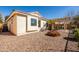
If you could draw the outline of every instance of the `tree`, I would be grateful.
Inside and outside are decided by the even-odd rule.
[[[1,13],[0,16],[0,23],[3,23],[2,19],[3,20]]]
[[[6,21],[9,16],[6,16],[5,18],[5,22]]]
[[[78,28],[79,26],[79,15],[78,15],[74,17],[74,23]]]
[[[3,20],[2,22],[3,19],[1,13],[0,15],[0,32],[2,32],[2,26]]]
[[[48,24],[52,24],[55,23],[55,20],[48,20]]]

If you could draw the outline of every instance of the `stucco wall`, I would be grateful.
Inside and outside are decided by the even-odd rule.
[[[44,28],[42,27],[46,28],[46,21],[42,20],[41,21],[41,28]]]
[[[13,18],[12,16],[8,22],[7,21],[8,29],[9,31],[16,35],[16,20],[14,15]]]
[[[16,16],[17,24],[17,35],[21,35],[26,33],[26,18],[27,17],[18,15]]]
[[[37,30],[38,31],[39,30],[38,25],[38,17],[36,17],[28,15],[27,18],[27,31]],[[31,18],[33,18],[37,20],[37,25],[35,26],[31,26]]]
[[[0,32],[2,32],[3,25],[4,24],[0,23]]]

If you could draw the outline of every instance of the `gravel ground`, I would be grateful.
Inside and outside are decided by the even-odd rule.
[[[43,51],[47,52],[51,52],[52,51],[53,52],[54,51],[58,52],[56,51],[64,51],[67,39],[66,41],[64,38],[65,37],[67,37],[68,33],[62,30],[58,31],[61,33],[61,36],[55,37],[46,36],[45,33],[46,35],[47,31],[34,33],[24,35],[20,36],[15,36],[13,35],[9,32],[0,33],[0,51],[4,51],[8,52],[6,51],[13,52],[17,52],[15,51],[20,52],[25,52],[23,51],[30,52],[45,52]]]
[[[73,41],[68,41],[67,51],[70,52],[79,52],[78,43]]]

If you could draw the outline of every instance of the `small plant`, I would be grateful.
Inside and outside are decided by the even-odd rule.
[[[52,25],[50,24],[49,23],[48,30],[52,30]]]
[[[79,46],[79,28],[76,28],[74,33],[75,35],[76,40],[77,38],[78,44],[78,48]]]
[[[46,35],[54,37],[59,36],[60,36],[60,33],[56,30],[52,30],[48,32],[47,33]]]

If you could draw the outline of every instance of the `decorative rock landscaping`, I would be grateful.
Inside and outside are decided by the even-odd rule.
[[[32,52],[30,51],[41,52],[45,52],[43,51],[48,52],[52,52],[57,51],[55,52],[60,51],[62,51],[62,53],[65,49],[66,44],[67,40],[63,38],[68,36],[68,32],[64,30],[58,30],[58,31],[60,34],[60,36],[54,37],[52,37],[45,35],[48,31],[33,33],[20,36],[15,36],[8,32],[6,32],[0,33],[0,51],[10,51],[15,52],[13,51],[22,52],[26,51],[27,53],[27,51]],[[72,45],[73,41],[72,44],[71,41],[68,45],[68,49],[72,48],[70,47],[69,47],[71,43]]]

